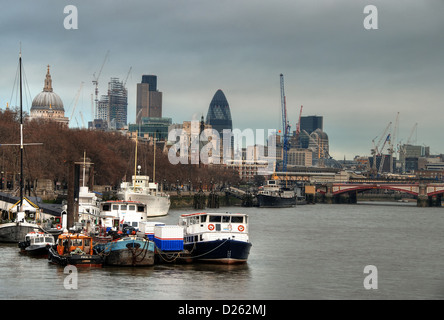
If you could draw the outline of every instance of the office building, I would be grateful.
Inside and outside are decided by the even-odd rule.
[[[136,123],[139,124],[142,122],[142,118],[162,118],[162,92],[157,91],[157,76],[153,75],[142,75],[142,82],[137,84],[136,112]]]
[[[219,89],[214,95],[210,104],[209,107],[206,119],[206,124],[211,125],[213,129],[217,130],[222,138],[223,130],[228,129],[232,131],[232,121],[230,109],[228,102],[222,90]]]

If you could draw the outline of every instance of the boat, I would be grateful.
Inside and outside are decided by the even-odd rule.
[[[194,213],[181,215],[178,224],[184,228],[183,242],[184,251],[190,256],[187,258],[189,262],[195,261],[225,264],[237,264],[246,263],[249,255],[252,244],[249,240],[248,228],[248,215],[239,213]]]
[[[99,199],[95,193],[89,190],[88,186],[85,186],[86,166],[87,165],[86,158],[86,152],[84,152],[83,167],[83,172],[82,185],[79,189],[78,204],[78,222],[82,223],[83,226],[86,226],[88,222],[92,224],[97,224],[99,218],[100,210],[99,203]]]
[[[136,201],[110,200],[101,202],[99,206],[100,208],[99,223],[106,232],[122,230],[126,227],[130,227],[137,231],[140,229],[140,223],[147,220],[147,207],[144,203]]]
[[[163,216],[167,215],[171,204],[169,195],[158,190],[158,183],[155,182],[155,141],[154,143],[154,154],[153,177],[153,182],[150,182],[150,176],[140,174],[141,169],[140,165],[135,167],[131,182],[122,182],[119,190],[117,194],[118,199],[126,201],[138,201],[147,205],[147,218]],[[136,140],[136,159],[135,163],[137,163],[137,137]]]
[[[257,205],[260,207],[291,207],[297,205],[298,197],[296,191],[293,189],[284,187],[279,180],[268,180],[264,186],[260,188],[256,196],[257,200]]]
[[[100,255],[102,255],[104,260],[104,264],[108,266],[150,266],[154,265],[154,242],[150,241],[147,239],[134,235],[125,235],[109,242],[96,245],[96,249]]]
[[[21,253],[26,254],[30,256],[37,257],[47,257],[48,255],[49,248],[55,245],[55,241],[54,237],[50,234],[38,231],[29,232],[25,237],[24,241],[20,241],[18,245]]]
[[[0,242],[17,243],[23,240],[27,234],[35,229],[40,229],[40,226],[36,222],[38,217],[39,211],[38,207],[24,197],[23,193],[24,187],[23,160],[23,149],[25,145],[39,145],[39,143],[31,143],[23,144],[23,116],[22,93],[22,61],[21,52],[20,50],[19,59],[20,105],[20,144],[2,144],[2,146],[20,146],[20,198],[9,211],[12,222],[0,223]],[[15,218],[11,217],[15,214]]]
[[[38,207],[25,197],[24,197],[13,205],[9,210],[9,217],[13,218],[8,220],[12,222],[0,223],[0,242],[9,243],[18,243],[24,239],[28,233],[38,230],[43,231],[41,227],[36,223],[36,219],[40,216],[40,212]]]
[[[125,182],[121,182],[120,189],[117,194],[118,199],[126,201],[135,201],[144,203],[147,207],[147,218],[163,216],[167,215],[171,204],[169,195],[158,190],[158,183],[149,182],[149,176],[144,175],[140,175],[140,165],[139,167],[139,175],[132,175],[132,183]]]
[[[78,267],[102,267],[103,263],[103,257],[95,252],[93,246],[93,241],[92,237],[78,233],[63,233],[58,238],[57,245],[50,248],[48,254],[48,258],[49,262],[63,266],[70,265],[74,265]]]

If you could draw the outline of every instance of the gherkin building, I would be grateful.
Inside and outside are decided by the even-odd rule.
[[[209,106],[209,107],[206,119],[206,124],[212,125],[212,128],[218,131],[221,136],[223,133],[223,129],[228,129],[232,130],[232,121],[231,114],[228,102],[222,90],[218,89],[214,96]]]

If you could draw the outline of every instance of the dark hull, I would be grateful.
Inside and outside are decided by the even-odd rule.
[[[70,265],[74,265],[78,267],[101,267],[103,264],[103,260],[101,256],[97,255],[87,255],[89,254],[81,255],[66,255],[60,256],[55,248],[50,248],[48,254],[48,260],[52,263],[58,264],[62,266]]]
[[[33,231],[37,227],[34,225],[30,225],[18,223],[9,223],[1,225],[0,226],[0,242],[7,243],[18,243],[23,240],[28,233]]]
[[[120,250],[114,250],[110,252],[108,256],[106,256],[105,261],[105,265],[114,266],[150,266],[154,265],[154,252],[146,249],[145,250],[139,249],[134,250],[126,249]]]
[[[258,194],[257,197],[258,206],[261,207],[291,207],[296,205],[297,200],[296,196],[291,198],[285,198],[277,196],[273,196]]]
[[[154,265],[154,243],[143,239],[122,238],[124,239],[117,241],[110,241],[96,244],[96,249],[104,258],[104,264],[111,266],[150,266]]]
[[[222,239],[224,240],[207,241],[185,244],[184,249],[190,252],[189,260],[193,261],[193,260],[205,262],[225,264],[231,264],[244,263],[247,261],[252,244],[248,242],[239,241],[228,239]]]
[[[24,252],[24,253],[30,256],[35,257],[48,257],[48,253],[49,251],[50,245],[40,246],[31,245],[27,247],[21,252],[25,251]]]

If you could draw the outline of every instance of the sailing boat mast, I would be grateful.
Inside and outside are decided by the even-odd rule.
[[[20,47],[19,60],[19,66],[20,96],[20,201],[18,209],[22,210],[23,202],[23,188],[24,184],[23,177],[23,120],[22,99],[22,62],[21,53],[21,49]]]

